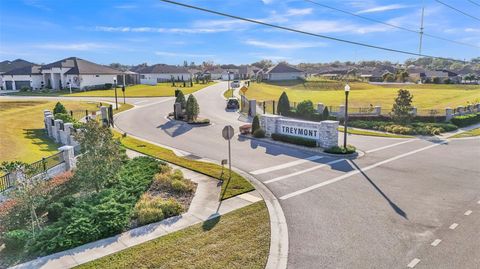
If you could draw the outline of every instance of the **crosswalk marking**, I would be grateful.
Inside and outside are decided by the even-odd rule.
[[[319,165],[306,169],[289,174],[272,179],[266,181],[263,183],[267,184],[275,182],[288,178],[299,175],[305,173],[313,171],[319,169],[328,165],[334,164],[340,162],[347,160],[345,159],[338,159]]]
[[[294,166],[311,161],[314,161],[323,158],[323,156],[319,156],[315,155],[307,158],[294,161],[278,165],[262,169],[257,170],[250,172],[251,174],[255,175],[262,174],[290,167]]]

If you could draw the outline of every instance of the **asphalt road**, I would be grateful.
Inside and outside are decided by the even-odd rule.
[[[353,160],[348,160],[235,137],[232,142],[232,164],[258,178],[279,198],[287,220],[289,236],[288,268],[409,268],[480,268],[480,139],[425,140],[421,139],[396,139],[348,135],[349,143],[357,146],[365,155]],[[129,99],[137,108],[116,115],[116,127],[136,136],[179,149],[185,152],[218,161],[227,157],[227,143],[221,136],[221,131],[225,124],[233,125],[236,131],[244,123],[237,113],[225,111],[225,102],[221,94],[227,87],[226,83],[220,83],[195,93],[201,109],[200,116],[211,119],[212,125],[204,127],[195,127],[167,120],[166,115],[173,110],[173,98]]]

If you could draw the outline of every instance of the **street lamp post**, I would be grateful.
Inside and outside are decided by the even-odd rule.
[[[345,94],[345,107],[344,124],[344,147],[346,150],[347,144],[347,131],[348,113],[348,97],[350,89],[350,87],[347,83],[345,87],[344,86]]]
[[[115,76],[114,78],[114,84],[115,94],[115,98],[116,110],[118,110],[118,105],[117,90],[117,81]]]

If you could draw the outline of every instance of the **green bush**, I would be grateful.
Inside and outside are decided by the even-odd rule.
[[[28,87],[22,87],[20,90],[20,92],[26,92],[30,91],[30,88]]]
[[[57,102],[53,110],[53,114],[55,115],[60,113],[63,114],[67,114],[67,111],[65,107],[59,102]]]
[[[275,133],[271,135],[271,138],[274,140],[290,143],[304,146],[311,147],[316,147],[317,145],[316,140],[312,139],[305,138],[287,135]]]
[[[184,95],[182,91],[180,90],[175,90],[176,96],[175,94],[176,98],[175,103],[179,103],[181,104],[181,108],[184,109],[186,108],[186,100]]]
[[[183,212],[183,208],[181,204],[174,199],[173,198],[169,198],[171,199],[161,201],[158,205],[161,208],[165,218],[166,218],[179,215],[180,214]]]
[[[181,204],[179,204],[176,200],[172,198],[165,200],[160,197],[154,197],[148,194],[144,194],[136,205],[135,208],[134,217],[136,217],[141,225],[159,221],[172,216],[176,216],[182,213],[184,210]]]
[[[26,230],[13,230],[11,231],[5,232],[2,237],[2,239],[5,244],[5,248],[8,250],[19,250],[23,248],[30,239],[32,236],[31,232]]]
[[[298,104],[296,109],[298,114],[304,117],[310,117],[315,111],[312,101],[308,100],[304,100]]]
[[[277,114],[282,115],[287,115],[290,110],[290,102],[286,92],[282,92],[281,96],[279,98],[277,108]]]
[[[459,127],[463,127],[471,125],[478,123],[480,123],[480,113],[474,113],[476,114],[471,114],[460,116],[453,117],[451,120],[451,122],[455,125]]]
[[[329,116],[329,111],[327,106],[325,106],[323,111],[322,116],[323,120],[327,120],[328,119],[330,115]]]
[[[54,118],[57,119],[61,120],[65,123],[76,123],[77,121],[68,114],[66,113],[56,113],[58,114],[54,114]]]
[[[112,83],[105,83],[104,88],[104,89],[109,90],[107,89],[112,89],[113,85]]]
[[[349,121],[349,126],[358,128],[375,130],[382,131],[399,134],[408,135],[436,135],[445,132],[456,130],[457,128],[455,125],[446,123],[435,123],[419,122],[415,122],[408,124],[397,124],[391,121],[377,121],[359,120]]]
[[[346,148],[342,146],[334,146],[330,148],[324,150],[325,152],[333,154],[351,154],[356,152],[356,148],[355,147],[351,145],[347,145],[347,147]]]
[[[265,136],[265,131],[261,128],[259,128],[253,132],[253,136],[257,138],[264,138]]]
[[[53,222],[54,221],[58,220],[61,216],[65,209],[65,206],[61,203],[57,202],[50,204],[47,208],[47,216],[48,220]]]
[[[260,127],[259,119],[258,115],[255,115],[252,121],[252,130],[251,130],[253,134],[257,129],[261,128]]]

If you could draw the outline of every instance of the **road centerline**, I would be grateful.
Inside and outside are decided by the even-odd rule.
[[[285,200],[302,194],[325,186],[339,181],[352,176],[372,169],[384,164],[415,154],[425,150],[427,150],[437,146],[442,145],[449,141],[442,141],[442,142],[424,147],[405,153],[396,156],[379,162],[366,167],[349,172],[345,174],[317,184],[308,187],[303,189],[298,190],[280,197],[281,200]]]
[[[287,168],[294,166],[311,161],[313,161],[324,158],[324,156],[322,156],[315,155],[307,158],[302,159],[293,161],[291,162],[281,164],[253,171],[250,172],[250,174],[257,175],[266,173],[282,169]]]

